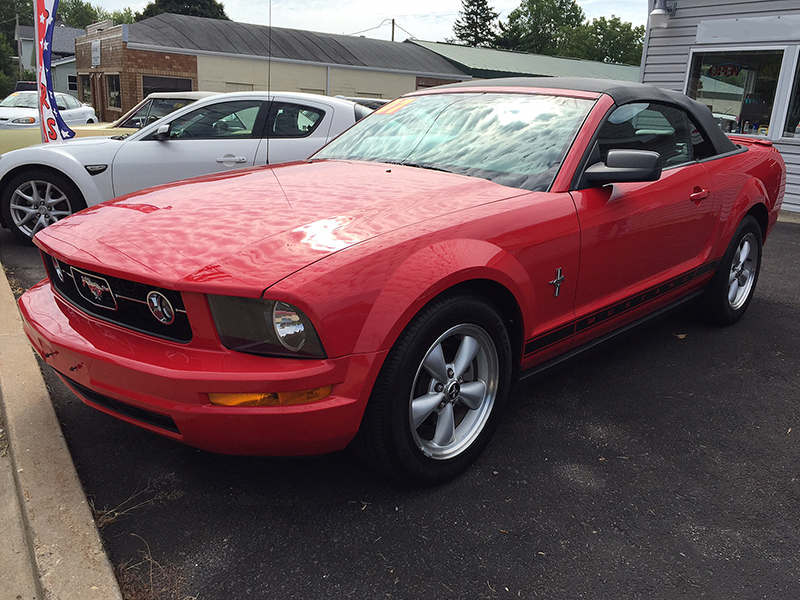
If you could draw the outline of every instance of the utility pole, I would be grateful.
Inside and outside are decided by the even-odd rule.
[[[392,22],[392,28],[391,41],[395,42],[395,20],[393,17]]]
[[[19,17],[18,13],[15,13],[15,38],[17,59],[19,72],[19,78],[22,79],[23,75],[23,68],[21,52],[21,45],[18,39],[19,35]]]

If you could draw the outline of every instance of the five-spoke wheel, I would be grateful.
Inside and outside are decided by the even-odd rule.
[[[483,450],[496,428],[510,387],[512,354],[506,323],[490,302],[476,295],[452,292],[435,299],[418,313],[395,342],[379,374],[353,447],[364,460],[388,475],[409,482],[425,484],[438,483],[456,475],[468,467]]]
[[[499,374],[498,356],[493,340],[485,330],[473,324],[460,324],[443,333],[433,344],[420,364],[413,385],[409,404],[411,435],[419,449],[426,455],[437,460],[446,459],[456,455],[471,444],[482,430],[492,410],[497,393]]]
[[[718,268],[707,288],[705,301],[707,312],[710,318],[717,323],[725,325],[734,323],[744,314],[754,294],[760,268],[762,245],[762,231],[756,219],[748,214],[740,223]]]

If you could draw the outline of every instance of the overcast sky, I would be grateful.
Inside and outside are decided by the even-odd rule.
[[[384,0],[272,0],[272,26],[341,34],[359,33],[365,36],[380,39],[391,39],[390,20],[394,17],[397,27],[395,39],[399,41],[411,37],[427,41],[441,41],[453,36],[452,27],[462,7],[461,0],[405,0],[388,2]],[[649,0],[577,0],[588,18],[617,16],[636,25],[645,25]],[[270,21],[269,0],[222,0],[227,14],[234,21],[267,25]],[[92,3],[111,11],[130,6],[134,11],[141,10],[148,2],[144,0],[91,0]],[[504,20],[512,10],[519,5],[519,0],[489,0],[489,4]]]

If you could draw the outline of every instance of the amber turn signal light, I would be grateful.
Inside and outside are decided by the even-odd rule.
[[[228,406],[285,406],[305,404],[320,400],[330,396],[333,386],[325,386],[311,390],[270,393],[244,393],[222,394],[212,393],[208,394],[211,403],[215,405]]]

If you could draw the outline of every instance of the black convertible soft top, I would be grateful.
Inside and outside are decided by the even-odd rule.
[[[694,119],[712,143],[718,155],[736,150],[736,146],[718,127],[709,108],[681,93],[652,86],[638,83],[604,79],[547,77],[518,77],[483,80],[476,80],[443,86],[435,89],[454,89],[500,87],[542,88],[587,91],[608,94],[618,106],[632,102],[659,102],[677,105],[686,110]]]

